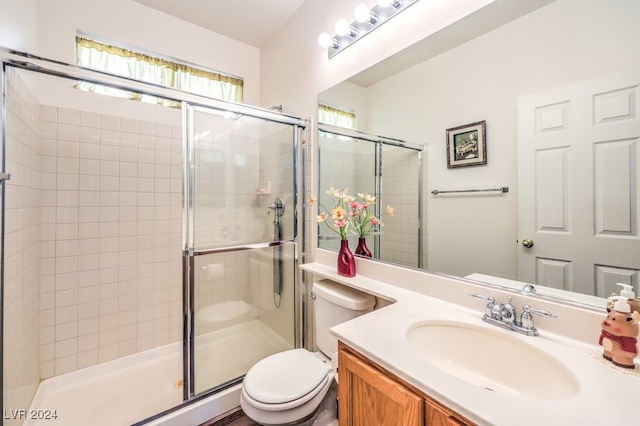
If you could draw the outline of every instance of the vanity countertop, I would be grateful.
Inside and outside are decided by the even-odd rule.
[[[319,263],[301,264],[301,269],[323,278],[328,278],[394,302],[388,306],[331,328],[332,333],[341,340],[417,388],[464,416],[480,425],[513,426],[538,425],[621,425],[640,424],[640,366],[636,363],[635,370],[620,369],[600,360],[597,343],[599,330],[594,328],[592,345],[550,331],[538,325],[540,335],[535,337],[526,336],[484,323],[481,318],[485,302],[479,304],[477,310],[384,282],[361,276],[346,278],[335,273],[335,268]],[[419,324],[430,321],[449,321],[473,327],[485,327],[492,333],[502,333],[512,339],[517,339],[548,354],[568,370],[578,383],[577,393],[569,398],[558,400],[531,399],[489,391],[456,378],[427,361],[412,349],[406,337],[407,331]],[[515,359],[512,367],[514,376],[518,377],[518,368],[526,369],[528,365],[519,365]],[[474,348],[468,347],[468,356],[473,358]]]

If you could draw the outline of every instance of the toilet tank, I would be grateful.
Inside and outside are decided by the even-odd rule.
[[[334,326],[372,311],[376,300],[374,296],[327,279],[314,282],[312,289],[312,293],[315,297],[314,313],[315,317],[315,332],[316,344],[322,353],[331,358],[337,351],[337,339],[331,335],[329,329]]]

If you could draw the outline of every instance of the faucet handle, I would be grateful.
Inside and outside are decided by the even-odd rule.
[[[475,293],[471,293],[468,295],[477,298],[488,300],[490,303],[494,303],[495,302],[495,298],[492,296],[486,296],[481,294]]]
[[[535,334],[537,334],[537,331],[534,325],[533,318],[531,314],[536,314],[540,316],[556,318],[557,316],[548,311],[539,309],[533,308],[529,305],[523,305],[523,312],[521,316],[521,324],[523,328],[530,330]]]
[[[492,296],[486,296],[481,294],[475,293],[471,293],[470,296],[481,299],[488,300],[489,303],[486,306],[486,315],[490,317],[494,316],[492,311],[493,311],[495,303],[495,298]]]
[[[524,305],[523,307],[523,311],[532,313],[536,314],[540,316],[548,317],[557,318],[557,316],[548,311],[539,309],[533,308],[529,305]]]

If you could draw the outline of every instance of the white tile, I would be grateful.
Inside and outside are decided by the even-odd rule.
[[[103,315],[107,315],[116,314],[118,311],[118,299],[108,299],[104,300],[100,300],[99,303],[99,311],[102,318]]]
[[[55,375],[61,375],[73,371],[77,369],[77,355],[73,354],[75,355],[71,355],[64,357],[55,359]]]
[[[58,108],[58,123],[60,123],[78,126],[80,123],[80,114],[78,110],[66,108]]]
[[[55,346],[55,354],[56,358],[60,358],[68,356],[77,354],[77,338],[70,338],[72,339],[62,340],[56,341]]]
[[[77,305],[73,305],[66,307],[60,308],[56,308],[56,312],[55,317],[56,324],[68,323],[77,321]]]
[[[55,326],[55,337],[56,341],[59,341],[78,337],[77,336],[77,322],[70,322],[72,323],[59,324]]]
[[[40,363],[40,373],[41,379],[45,379],[53,377],[55,373],[55,363],[54,359],[49,361],[45,361]]]
[[[81,158],[79,164],[79,175],[100,175],[100,161],[97,159]]]
[[[117,344],[113,344],[111,345],[103,346],[101,345],[99,349],[99,363],[102,363],[110,360],[115,359],[118,357],[117,346]]]
[[[96,349],[82,352],[78,352],[78,369],[84,368],[98,364],[98,350]]]
[[[81,335],[96,334],[96,337],[99,331],[98,302],[88,303],[79,305],[78,316],[79,314],[78,329],[78,334]]]
[[[71,289],[69,290],[55,291],[55,304],[56,308],[58,308],[72,305],[77,304],[77,293],[76,289]],[[56,338],[58,338],[58,331],[56,328]]]
[[[51,343],[43,345],[40,346],[40,361],[50,361],[54,359],[55,359],[55,344]]]
[[[136,353],[137,347],[137,341],[134,337],[134,339],[124,341],[120,341],[118,344],[118,356],[121,357],[129,355]]]
[[[80,128],[76,125],[60,124],[60,122],[57,126],[57,139],[67,141],[74,141],[78,142],[80,139]]]
[[[90,146],[97,147],[99,153],[99,147],[101,132],[98,128],[88,127],[80,127],[80,131],[79,138],[82,143],[80,149],[81,157],[83,152],[83,147],[85,148]],[[93,156],[89,158],[94,158]]]
[[[56,222],[59,224],[73,224],[78,222],[79,212],[78,207],[58,207],[56,210]]]
[[[79,200],[79,195],[78,191],[70,190],[58,190],[56,196],[56,203],[58,207],[67,206],[67,207],[78,206]]]
[[[80,179],[79,188],[80,191],[100,191],[100,176],[96,175],[87,175],[83,174]]]
[[[101,115],[101,127],[102,129],[113,130],[120,130],[120,118],[116,116],[106,115]]]
[[[84,111],[80,111],[80,125],[84,127],[96,128],[100,128],[100,114]]]
[[[79,142],[75,142],[66,140],[59,140],[58,144],[57,153],[58,157],[79,158],[80,154],[80,146]]]
[[[97,349],[99,346],[98,332],[94,332],[92,333],[78,336],[78,351],[81,352]]]
[[[102,130],[100,133],[100,144],[103,145],[116,145],[116,146],[120,144],[120,133],[119,131],[109,130]]]
[[[133,119],[127,118],[121,118],[120,123],[121,127],[120,128],[121,132],[138,133],[138,121]]]
[[[92,286],[82,287],[78,288],[77,293],[78,291],[78,304],[82,304],[86,303],[95,302],[99,300],[99,285],[90,285]],[[96,280],[93,284],[97,284]]]
[[[56,107],[45,105],[40,105],[40,109],[39,114],[41,120],[47,122],[57,122],[58,118],[57,119],[58,110]]]
[[[78,226],[78,238],[81,245],[85,241],[99,241],[97,240],[100,236],[100,224],[97,222],[89,222],[85,223],[80,223]],[[79,251],[82,252],[82,250]]]
[[[55,227],[55,239],[59,240],[78,239],[78,224],[57,224]]]
[[[146,121],[139,121],[138,124],[138,133],[141,134],[150,135],[154,135],[155,133],[155,123]]]
[[[46,310],[41,310],[40,313],[40,327],[50,327],[55,325],[55,309],[48,309]]]
[[[117,314],[111,314],[103,315],[101,314],[99,318],[99,325],[100,329],[99,336],[100,346],[107,345],[117,342],[117,336],[118,318]]]

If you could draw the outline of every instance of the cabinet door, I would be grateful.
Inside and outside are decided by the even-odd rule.
[[[399,426],[420,426],[424,424],[424,399],[400,383],[384,374],[384,373],[343,349],[339,353],[339,426]]]
[[[425,426],[464,426],[467,424],[457,419],[453,413],[445,408],[434,402],[427,399],[426,402],[426,409]]]

